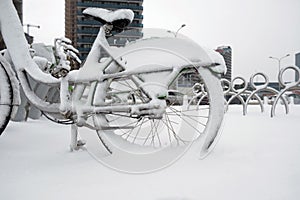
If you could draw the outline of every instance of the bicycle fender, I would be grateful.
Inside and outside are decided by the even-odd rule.
[[[177,38],[164,37],[160,38],[152,38],[139,40],[128,44],[123,48],[114,49],[114,57],[124,61],[124,58],[127,62],[129,67],[132,67],[128,64],[136,63],[137,58],[142,58],[142,62],[146,65],[148,61],[153,63],[153,59],[156,59],[155,62],[161,63],[172,66],[176,65],[180,65],[180,61],[176,60],[171,61],[166,58],[164,54],[162,57],[162,52],[173,53],[183,58],[187,61],[191,63],[218,63],[219,65],[210,67],[211,70],[216,73],[226,73],[226,68],[225,61],[221,55],[213,50],[202,47],[193,41],[189,39],[183,38]],[[138,55],[138,51],[143,51],[142,55]],[[133,53],[137,55],[134,56],[126,56]]]
[[[8,73],[12,88],[13,92],[13,99],[12,103],[13,107],[12,114],[11,113],[12,118],[14,117],[17,111],[18,107],[21,103],[20,92],[20,84],[18,79],[17,78],[16,74],[13,69],[12,67],[6,59],[2,56],[0,56],[0,61],[2,64],[2,65],[6,71]]]

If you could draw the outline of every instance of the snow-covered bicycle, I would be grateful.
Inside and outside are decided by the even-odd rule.
[[[0,70],[1,80],[0,88],[1,110],[1,132],[3,131],[13,110],[19,104],[18,89],[19,82],[28,100],[50,118],[59,123],[71,124],[72,128],[71,150],[77,149],[85,143],[77,139],[78,127],[86,127],[97,132],[96,137],[100,139],[103,148],[113,155],[122,149],[123,153],[137,153],[145,149],[154,156],[160,148],[166,151],[174,151],[194,142],[201,144],[201,154],[205,155],[213,148],[220,129],[224,113],[223,91],[219,79],[220,74],[227,70],[222,57],[212,50],[204,49],[191,40],[183,36],[171,33],[165,30],[156,30],[149,34],[144,30],[142,39],[128,43],[123,47],[118,48],[110,46],[107,41],[107,36],[117,32],[121,32],[132,22],[134,14],[131,10],[124,9],[113,11],[97,8],[87,8],[84,13],[103,23],[90,52],[79,70],[68,71],[68,61],[61,62],[57,69],[55,77],[41,70],[31,58],[21,25],[11,1],[7,0],[0,0],[0,24],[3,37],[15,68],[15,72],[9,64],[2,57]],[[29,77],[43,84],[58,86],[60,95],[58,101],[54,102],[39,98],[34,92],[28,82]],[[86,136],[83,134],[82,138],[88,140],[91,135]]]

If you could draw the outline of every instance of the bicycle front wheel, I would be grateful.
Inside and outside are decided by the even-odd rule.
[[[0,88],[0,135],[3,133],[6,127],[9,122],[12,111],[12,88],[8,74],[5,69],[2,63],[0,61],[1,66],[0,67],[0,81],[1,79]]]

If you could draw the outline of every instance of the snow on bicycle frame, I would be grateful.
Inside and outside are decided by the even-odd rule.
[[[192,41],[185,38],[175,37],[171,34],[167,34],[167,30],[157,29],[144,29],[143,32],[144,37],[135,42],[130,43],[123,48],[116,48],[109,46],[105,36],[107,32],[106,29],[110,29],[109,25],[104,25],[100,30],[98,35],[92,48],[83,67],[79,70],[78,75],[81,79],[91,79],[92,76],[95,81],[98,77],[102,81],[111,78],[117,78],[136,75],[143,75],[144,83],[139,86],[153,99],[160,97],[166,96],[166,86],[171,84],[171,83],[179,72],[185,70],[189,70],[201,67],[207,67],[217,74],[225,73],[226,67],[224,61],[221,56],[217,53],[208,49],[204,49]],[[103,65],[99,65],[101,51],[105,51],[110,57],[101,64]],[[103,9],[93,8],[93,14],[96,16],[103,14]],[[166,74],[160,72],[169,72],[166,78]],[[152,89],[149,88],[150,83],[152,83]],[[89,8],[83,12],[87,13]],[[150,91],[156,91],[155,94]],[[97,14],[97,9],[100,11]],[[175,55],[176,60],[173,59]],[[101,112],[102,108],[99,109]]]
[[[183,72],[189,73],[193,71],[202,74],[202,78],[207,85],[210,100],[214,106],[210,108],[206,131],[212,132],[205,137],[204,144],[204,151],[208,149],[214,141],[220,127],[224,113],[222,93],[220,85],[217,77],[219,73],[224,73],[226,69],[224,61],[216,52],[204,49],[189,39],[182,37],[166,37],[167,31],[160,31],[155,34],[151,33],[151,37],[127,44],[122,48],[114,48],[109,45],[106,38],[106,34],[113,30],[119,31],[129,23],[118,20],[123,19],[132,20],[132,11],[124,10],[120,10],[116,12],[111,12],[101,9],[89,9],[85,12],[107,22],[102,26],[83,66],[78,70],[71,71],[64,77],[58,79],[41,71],[30,56],[22,27],[12,3],[10,0],[1,0],[0,5],[1,12],[0,15],[1,31],[11,57],[16,68],[18,78],[27,97],[34,105],[45,112],[54,113],[60,113],[66,116],[73,118],[77,126],[86,126],[96,130],[114,127],[106,127],[106,120],[100,120],[100,127],[90,125],[86,123],[88,114],[102,114],[104,116],[109,113],[120,112],[128,113],[132,116],[136,117],[147,116],[151,119],[161,119],[165,113],[167,108],[166,99],[168,96],[168,86]],[[144,102],[132,105],[132,104],[111,105],[105,102],[105,97],[110,92],[107,91],[110,81],[130,78],[147,97],[149,101]],[[28,74],[37,81],[43,83],[60,85],[60,103],[52,103],[46,102],[36,96],[29,86],[26,78]],[[83,103],[82,96],[87,84],[91,91],[86,99]],[[103,50],[110,56],[105,59],[101,60],[100,54]],[[73,93],[69,93],[69,84],[75,84],[75,89]],[[114,24],[115,20],[119,23]],[[143,35],[147,36],[146,31]]]
[[[218,53],[201,47],[192,41],[180,35],[176,37],[165,30],[157,29],[143,30],[143,39],[128,44],[123,48],[114,48],[109,46],[105,37],[107,27],[104,25],[100,30],[90,53],[84,66],[79,71],[79,77],[86,77],[87,79],[96,75],[101,74],[100,80],[103,82],[98,84],[99,92],[95,83],[92,87],[94,92],[90,96],[98,96],[98,105],[105,104],[101,98],[101,94],[106,86],[106,81],[114,79],[130,78],[152,100],[149,103],[137,105],[94,107],[89,112],[103,113],[108,112],[120,112],[131,113],[133,116],[146,114],[153,119],[162,117],[166,110],[165,98],[168,94],[168,87],[181,72],[198,71],[202,73],[209,90],[214,90],[209,92],[211,97],[212,105],[209,118],[206,129],[210,134],[204,134],[206,138],[202,142],[202,150],[203,156],[206,155],[211,145],[215,140],[218,133],[223,116],[222,100],[221,96],[217,95],[220,91],[218,87],[218,80],[211,75],[202,70],[207,69],[215,75],[223,73],[226,71],[224,60]],[[103,65],[99,65],[99,56],[101,51],[105,51],[110,57],[103,61]],[[103,120],[99,120],[102,128],[106,129],[110,129]],[[116,128],[126,129],[126,126],[117,126]]]

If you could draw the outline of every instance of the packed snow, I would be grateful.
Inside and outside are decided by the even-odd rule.
[[[206,159],[200,160],[197,147],[193,146],[179,161],[167,168],[157,172],[148,174],[135,175],[118,172],[102,165],[86,150],[70,152],[68,147],[70,127],[57,125],[44,119],[36,120],[30,120],[26,123],[11,122],[5,132],[0,138],[0,161],[1,165],[0,178],[0,187],[1,199],[21,199],[25,200],[44,199],[92,199],[169,200],[228,199],[258,200],[275,199],[281,200],[285,199],[294,200],[299,199],[300,193],[299,187],[300,183],[300,137],[299,133],[300,107],[292,104],[290,114],[285,116],[283,106],[279,106],[276,117],[270,118],[269,108],[262,114],[257,104],[249,107],[248,116],[242,116],[242,105],[230,106],[225,118],[222,136],[213,152]],[[79,131],[90,131],[85,128]]]

